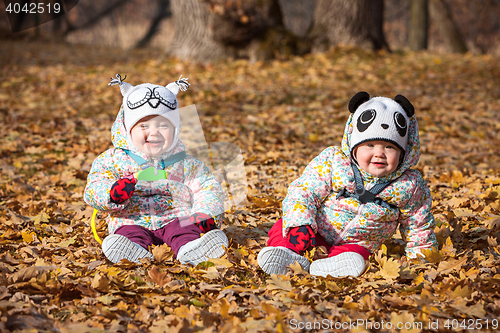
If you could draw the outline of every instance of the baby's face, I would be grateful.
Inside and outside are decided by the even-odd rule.
[[[158,156],[165,152],[169,148],[173,141],[175,128],[167,118],[160,116],[153,115],[142,118],[132,129],[130,133],[131,134],[132,142],[137,149],[142,152],[151,156]]]
[[[371,175],[378,177],[382,177],[391,173],[397,169],[401,153],[400,149],[394,144],[383,141],[368,141],[357,146],[354,151],[354,155],[360,167]]]

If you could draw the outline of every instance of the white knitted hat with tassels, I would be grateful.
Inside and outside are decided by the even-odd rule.
[[[181,127],[178,101],[176,97],[180,91],[186,91],[189,86],[188,79],[181,76],[177,81],[170,83],[166,86],[162,86],[149,83],[145,83],[134,86],[124,81],[119,74],[116,74],[116,78],[111,78],[110,86],[118,84],[123,97],[124,123],[129,138],[130,133],[135,124],[143,118],[152,115],[158,115],[167,118],[175,128],[174,139],[170,148],[174,147],[178,140]]]

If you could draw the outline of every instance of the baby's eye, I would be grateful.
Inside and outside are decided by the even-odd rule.
[[[168,124],[160,124],[160,127],[163,128],[168,128],[169,127]]]
[[[139,126],[143,129],[146,129],[150,126],[143,124],[142,124]]]
[[[374,146],[374,144],[367,144],[367,147],[369,147],[373,148]]]
[[[389,149],[396,149],[395,146],[392,146],[390,145],[385,148]]]

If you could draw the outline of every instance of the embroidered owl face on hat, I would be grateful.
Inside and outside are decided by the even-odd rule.
[[[349,104],[349,110],[352,114],[352,118],[353,129],[350,143],[351,157],[356,146],[364,142],[377,140],[389,142],[395,144],[401,151],[401,160],[403,160],[408,142],[408,136],[410,119],[414,114],[414,107],[403,95],[397,95],[394,100],[386,97],[377,97],[371,98],[367,92],[359,92],[354,95]]]
[[[122,105],[124,112],[124,124],[129,138],[130,132],[136,123],[146,116],[155,115],[162,116],[168,119],[175,128],[173,141],[169,149],[175,146],[179,137],[181,127],[178,101],[176,97],[180,91],[185,91],[191,85],[186,81],[189,79],[180,77],[177,81],[171,83],[166,86],[162,86],[149,83],[145,83],[134,86],[124,81],[118,73],[114,79],[113,77],[108,85],[114,85],[119,84],[123,99]]]

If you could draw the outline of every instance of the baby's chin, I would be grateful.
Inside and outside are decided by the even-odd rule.
[[[142,151],[144,153],[152,157],[158,157],[167,152],[169,147],[159,147],[157,148],[147,149],[143,148]]]

